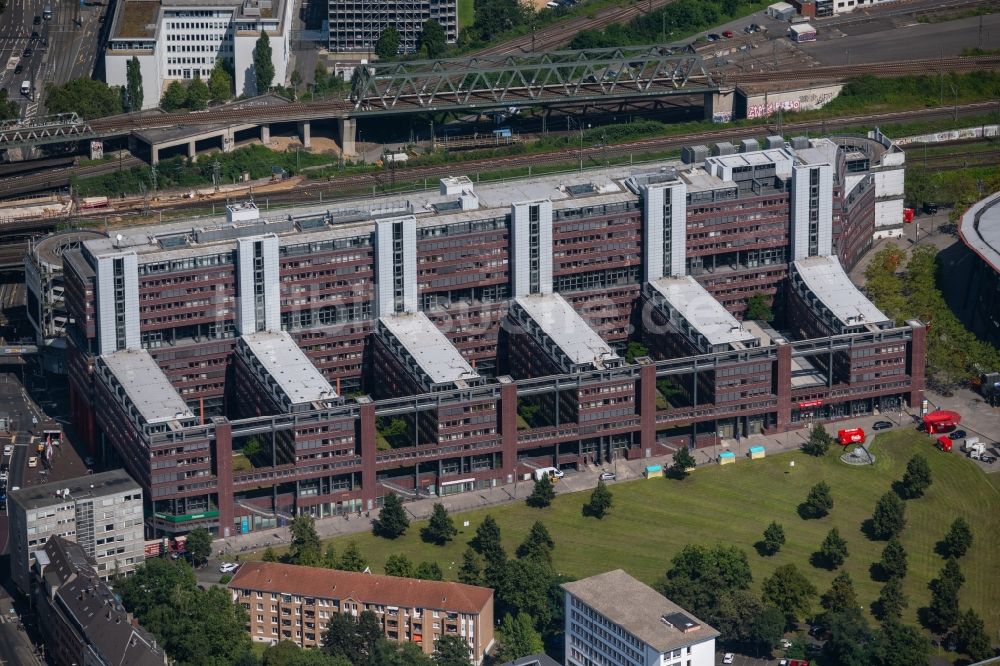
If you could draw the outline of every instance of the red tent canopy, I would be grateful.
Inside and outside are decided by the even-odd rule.
[[[928,414],[923,417],[923,422],[929,433],[943,429],[957,426],[961,420],[961,416],[956,412],[948,410],[938,410]]]

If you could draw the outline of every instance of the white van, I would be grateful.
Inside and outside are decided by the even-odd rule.
[[[31,93],[31,84],[30,80],[24,80],[21,85],[21,94],[24,96],[29,96]]]
[[[546,467],[544,468],[536,469],[533,473],[533,478],[537,481],[544,478],[557,479],[563,478],[564,474],[563,472],[554,467]]]

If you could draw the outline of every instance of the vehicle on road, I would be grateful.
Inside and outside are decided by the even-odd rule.
[[[720,35],[716,33],[711,33],[707,35],[706,36],[707,41],[712,42],[718,41],[721,39],[721,35]]]
[[[727,31],[722,32],[722,36],[728,39],[730,39],[734,37],[734,33],[729,30],[725,30]]]
[[[785,650],[789,649],[792,645],[793,644],[792,640],[786,638],[782,638],[784,639],[781,639],[780,644],[781,649]]]
[[[612,481],[616,479],[616,473],[611,471],[605,471],[600,474],[600,480],[605,481]]]
[[[732,664],[734,661],[735,656],[734,653],[725,653],[724,657],[723,658],[723,664]]]
[[[935,214],[939,212],[939,207],[937,203],[933,202],[923,202],[922,209],[925,214]]]
[[[937,438],[937,443],[936,445],[938,449],[944,452],[949,452],[952,450],[953,444],[952,440],[945,436],[941,436]]]
[[[995,456],[989,455],[983,455],[981,458],[981,462],[988,464],[992,464],[996,462],[997,458]]]
[[[36,456],[32,456],[27,459],[27,465],[29,468],[33,468],[37,467],[38,463],[38,457]]]
[[[14,69],[14,73],[15,75],[20,74],[23,70],[23,65],[19,63],[18,63]]]
[[[893,423],[886,421],[878,421],[873,424],[872,429],[878,431],[893,428]]]
[[[232,562],[225,562],[220,565],[219,570],[220,573],[230,573],[235,571],[239,568],[239,564]]]
[[[40,25],[42,21],[41,17],[36,15],[33,19],[33,25]]]
[[[39,39],[40,35],[37,31],[32,31],[30,38],[31,40],[35,40]]]
[[[2,462],[4,463],[0,463],[0,473],[6,474],[9,470],[9,464],[6,462]]]
[[[952,432],[947,436],[954,441],[956,440],[963,439],[967,437],[967,432],[963,430],[959,429]]]
[[[98,19],[98,22],[102,24],[105,23],[106,19],[106,15],[102,14]]]
[[[13,452],[13,445],[11,444],[5,444],[3,450],[3,455],[6,456],[11,456]]]
[[[45,6],[42,13],[42,18],[45,20],[49,20],[53,18],[53,11],[51,6]]]
[[[30,58],[33,54],[33,50],[30,46],[23,49],[22,53],[22,57],[26,58]]]

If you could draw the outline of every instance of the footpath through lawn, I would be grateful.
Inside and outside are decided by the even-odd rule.
[[[862,522],[871,516],[876,500],[901,478],[908,459],[918,451],[927,457],[934,482],[923,498],[906,501],[907,524],[901,539],[909,555],[909,572],[903,584],[910,601],[903,620],[916,624],[916,610],[929,602],[928,582],[937,575],[945,561],[934,550],[955,517],[963,516],[974,529],[974,546],[959,562],[967,580],[960,590],[960,608],[974,608],[984,619],[991,636],[1000,628],[1000,584],[995,556],[1000,550],[1000,500],[995,475],[988,475],[960,455],[942,453],[933,448],[931,437],[912,431],[896,431],[878,436],[871,447],[878,460],[873,467],[852,467],[839,462],[840,446],[834,446],[827,457],[816,459],[797,452],[754,461],[739,459],[737,464],[699,469],[683,481],[659,478],[611,485],[615,506],[604,520],[582,517],[581,509],[590,493],[560,494],[549,509],[533,509],[520,502],[453,515],[460,533],[444,548],[424,543],[418,535],[423,522],[413,523],[404,537],[392,541],[366,533],[332,539],[339,554],[350,541],[356,541],[374,571],[380,572],[388,555],[403,552],[414,562],[437,561],[448,579],[455,579],[463,552],[481,520],[490,512],[499,523],[507,553],[512,554],[535,520],[542,520],[555,540],[554,565],[556,572],[579,578],[619,567],[650,584],[664,574],[673,555],[686,543],[732,543],[745,549],[751,562],[755,589],[778,565],[793,563],[810,577],[820,592],[825,591],[836,573],[810,566],[810,558],[832,526],[848,541],[849,555],[842,569],[849,572],[867,613],[882,584],[871,578],[870,566],[879,559],[885,543],[870,541],[861,531]],[[803,521],[796,511],[812,485],[823,479],[831,486],[835,506],[827,518]],[[788,541],[776,556],[762,558],[753,547],[771,520],[783,524]]]

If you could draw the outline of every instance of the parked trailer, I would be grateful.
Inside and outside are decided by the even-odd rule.
[[[866,436],[865,431],[861,428],[852,428],[848,429],[842,429],[838,431],[838,441],[843,447],[851,444],[863,444],[866,440]]]

